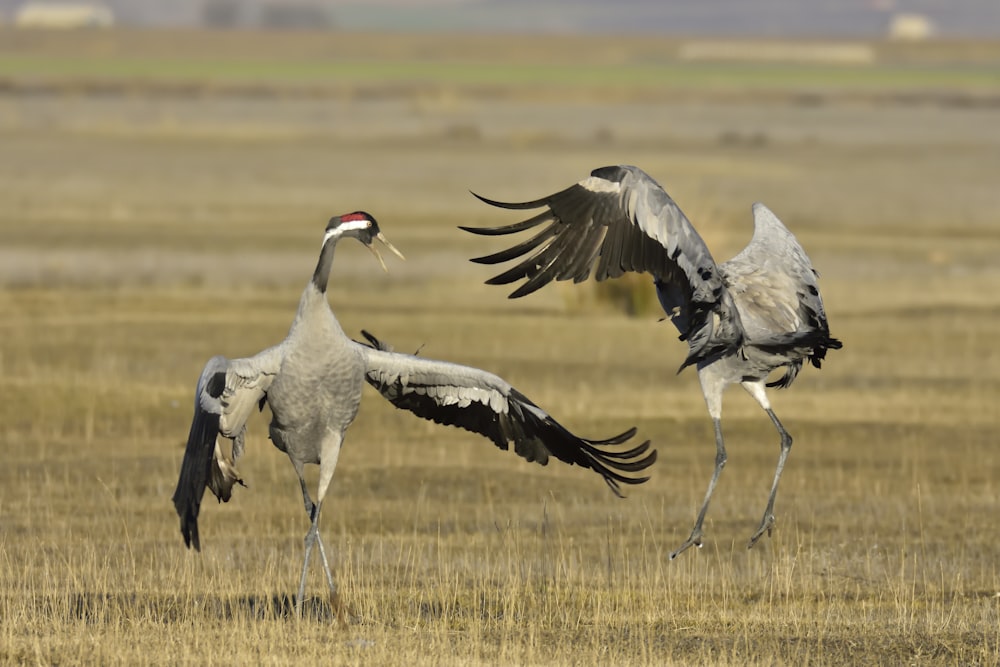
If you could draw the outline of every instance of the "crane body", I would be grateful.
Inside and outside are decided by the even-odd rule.
[[[174,499],[186,545],[200,551],[198,516],[206,487],[221,501],[229,501],[234,486],[243,482],[235,464],[243,453],[246,427],[250,414],[268,404],[272,414],[269,432],[273,444],[288,456],[297,474],[310,523],[296,601],[296,614],[300,616],[308,567],[313,547],[318,547],[335,614],[343,623],[344,613],[319,531],[320,510],[332,481],[346,433],[357,414],[365,382],[374,387],[395,406],[439,423],[454,425],[485,436],[504,450],[512,443],[517,454],[528,460],[546,464],[550,456],[593,470],[620,496],[620,484],[640,484],[649,478],[637,475],[654,463],[656,454],[647,441],[630,448],[619,447],[635,435],[635,428],[605,440],[588,440],[574,435],[501,378],[484,370],[392,352],[388,346],[366,332],[370,345],[355,342],[345,334],[329,306],[326,291],[337,241],[347,236],[359,239],[386,268],[372,241],[377,240],[402,258],[401,254],[385,239],[373,217],[361,211],[332,218],[326,229],[317,266],[304,291],[287,337],[280,343],[246,359],[211,358],[204,368],[196,386],[194,414]],[[308,463],[320,466],[315,500],[310,495],[303,470]],[[221,436],[232,440],[231,456],[218,443]]]
[[[524,203],[506,203],[474,195],[491,206],[516,210],[542,210],[526,221],[490,228],[460,227],[469,232],[489,236],[501,236],[541,228],[531,237],[515,246],[471,260],[483,264],[497,264],[522,258],[517,264],[486,282],[503,285],[525,280],[509,297],[522,298],[554,280],[605,280],[629,272],[650,273],[662,308],[688,346],[688,353],[680,368],[695,366],[715,435],[716,453],[714,472],[690,535],[671,555],[672,559],[691,546],[701,546],[703,523],[714,490],[727,459],[721,422],[723,390],[738,383],[759,403],[780,435],[780,453],[763,518],[747,544],[751,548],[775,523],[773,510],[778,484],[793,440],[772,409],[765,389],[790,387],[806,360],[819,369],[828,349],[841,349],[841,342],[830,335],[825,309],[818,287],[818,275],[801,245],[771,210],[759,202],[753,205],[754,234],[746,247],[730,260],[718,265],[700,235],[664,188],[636,166],[620,165],[596,168],[589,177],[557,193]],[[780,378],[768,381],[775,369],[783,372]]]

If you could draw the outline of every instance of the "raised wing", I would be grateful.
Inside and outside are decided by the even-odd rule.
[[[600,474],[614,493],[621,497],[620,484],[638,484],[649,480],[648,476],[636,476],[655,462],[656,454],[648,441],[631,448],[620,447],[636,434],[635,428],[605,440],[589,440],[576,436],[500,377],[475,368],[385,351],[388,346],[366,333],[373,347],[363,347],[367,365],[366,380],[395,406],[437,423],[456,426],[485,436],[501,449],[507,450],[512,443],[516,453],[528,461],[546,465],[551,455],[567,463],[591,469]]]
[[[487,284],[507,284],[523,279],[527,280],[510,295],[511,299],[527,295],[554,280],[581,282],[592,274],[597,281],[620,276],[626,271],[650,273],[654,278],[662,305],[691,349],[686,365],[717,350],[737,346],[740,338],[738,318],[727,299],[723,280],[707,246],[674,201],[657,182],[637,167],[620,165],[594,169],[590,177],[562,191],[534,201],[519,203],[503,203],[475,195],[489,205],[515,210],[545,208],[542,212],[518,224],[489,228],[460,227],[465,231],[488,236],[512,234],[544,225],[533,237],[508,249],[471,260],[482,264],[496,264],[528,256],[514,267],[488,280]],[[719,315],[718,321],[708,316],[712,311]]]
[[[251,358],[227,360],[224,356],[215,356],[208,361],[197,383],[193,418],[177,487],[173,496],[173,501],[181,522],[181,531],[187,546],[200,550],[197,520],[203,495],[207,486],[220,501],[229,501],[233,485],[243,483],[234,464],[242,453],[246,421],[255,408],[262,409],[267,390],[280,369],[281,352],[279,347],[272,347]],[[217,442],[219,435],[233,439],[232,460],[227,457]]]
[[[588,178],[564,190],[538,200],[521,203],[503,203],[475,195],[489,205],[515,210],[545,208],[541,213],[520,223],[503,227],[487,228],[460,227],[466,231],[483,235],[502,235],[515,233],[550,223],[532,238],[507,250],[471,260],[478,263],[497,264],[529,254],[520,264],[490,280],[488,284],[508,284],[524,277],[528,280],[509,296],[515,298],[529,294],[553,280],[584,281],[593,270],[596,280],[621,276],[625,271],[648,272],[661,281],[686,279],[696,301],[713,302],[722,285],[715,263],[706,245],[680,209],[660,185],[639,168],[631,166],[609,166],[595,169]]]
[[[818,284],[818,275],[804,250],[793,235],[770,209],[758,201],[753,205],[754,233],[749,244],[737,255],[719,267],[738,308],[747,343],[763,350],[799,358],[789,365],[787,375],[770,385],[785,387],[791,384],[801,365],[802,358],[807,357],[818,368],[828,349],[839,349],[843,344],[830,336],[829,326]]]

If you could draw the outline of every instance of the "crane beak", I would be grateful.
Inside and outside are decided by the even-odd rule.
[[[376,236],[376,238],[398,257],[402,260],[406,260],[403,254],[389,242],[380,231]]]
[[[390,243],[380,231],[375,237],[379,241],[397,256],[401,259],[405,260],[403,254]],[[368,247],[378,260],[384,272],[388,272],[388,270],[381,255],[378,251],[374,244],[368,245]]]

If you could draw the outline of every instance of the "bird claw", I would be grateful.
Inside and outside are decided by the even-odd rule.
[[[747,549],[752,549],[762,536],[766,533],[770,539],[775,522],[775,516],[769,513],[762,521],[761,525],[748,541]]]
[[[671,561],[692,546],[696,546],[698,549],[702,548],[702,543],[701,539],[702,535],[700,530],[695,530],[675,551],[671,553],[669,557]]]

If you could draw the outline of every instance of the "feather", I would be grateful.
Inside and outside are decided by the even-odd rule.
[[[388,352],[372,347],[361,347],[365,354],[367,382],[397,407],[439,424],[455,426],[484,436],[504,451],[513,445],[514,451],[525,460],[545,465],[552,456],[566,463],[591,469],[600,475],[616,495],[621,495],[620,484],[638,484],[648,480],[648,476],[634,476],[650,467],[657,458],[648,441],[625,450],[618,447],[635,436],[635,428],[603,440],[586,439],[573,434],[523,394],[496,375],[475,368]]]

